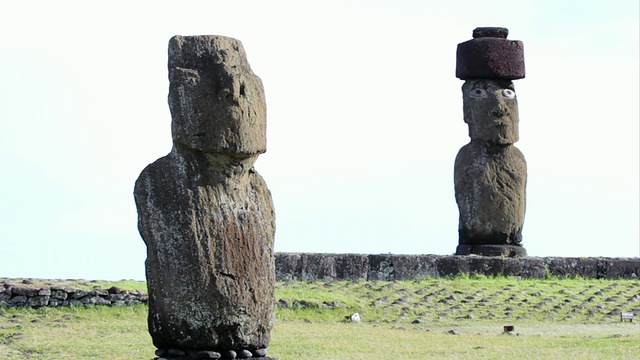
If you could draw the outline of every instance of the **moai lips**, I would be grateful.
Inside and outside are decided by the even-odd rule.
[[[275,267],[274,250],[275,218],[271,195],[263,179],[252,167],[258,156],[266,150],[266,107],[261,80],[251,71],[241,43],[234,39],[218,36],[175,36],[169,42],[169,105],[172,117],[173,148],[170,153],[146,167],[136,182],[134,194],[138,211],[138,228],[147,248],[146,272],[149,295],[149,331],[154,344],[163,357],[173,354],[196,354],[191,358],[203,358],[207,354],[219,355],[231,352],[259,357],[266,353],[275,316]]]
[[[513,144],[519,140],[519,118],[516,92],[511,80],[525,77],[522,42],[507,40],[508,30],[504,28],[476,28],[473,33],[474,39],[458,45],[456,76],[466,81],[462,87],[464,120],[468,125],[471,142],[462,148],[457,155],[454,168],[455,195],[459,210],[459,245],[455,254],[461,255],[472,254],[490,256],[524,256],[527,252],[521,245],[525,211],[526,185],[527,171],[524,156]]]

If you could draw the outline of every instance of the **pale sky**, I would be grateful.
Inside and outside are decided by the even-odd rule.
[[[517,1],[137,1],[0,1],[0,277],[80,278],[91,279],[144,279],[145,248],[136,228],[137,216],[132,194],[134,181],[145,166],[171,151],[170,115],[167,103],[167,44],[170,36],[208,34],[231,36],[243,42],[251,67],[264,82],[268,112],[268,150],[255,164],[272,191],[277,218],[276,252],[452,254],[456,249],[458,213],[453,190],[453,161],[459,149],[469,141],[462,115],[461,81],[455,77],[456,44],[471,39],[472,30],[480,25],[509,27],[509,39],[524,41],[527,78],[515,81],[520,113],[520,141],[516,144],[528,161],[527,211],[522,241],[530,256],[640,256],[639,225],[639,9],[637,0]]]

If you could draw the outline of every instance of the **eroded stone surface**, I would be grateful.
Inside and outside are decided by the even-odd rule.
[[[170,83],[169,102],[172,118],[172,133],[174,144],[186,148],[220,154],[234,155],[234,157],[260,154],[266,152],[266,105],[262,82],[251,70],[241,43],[235,39],[219,36],[174,36],[169,43],[169,77]]]
[[[465,80],[469,79],[486,78],[510,80],[525,78],[524,52],[524,47],[521,41],[506,39],[509,29],[496,27],[484,27],[474,29],[473,34],[473,39],[459,44],[457,50],[456,77]]]
[[[149,330],[156,348],[203,349],[220,352],[262,349],[268,347],[275,314],[275,273],[273,247],[275,224],[271,195],[263,179],[252,167],[258,155],[266,150],[266,108],[261,80],[251,71],[241,43],[234,39],[217,36],[175,37],[169,42],[169,103],[172,119],[173,150],[145,168],[136,182],[135,195],[139,218],[139,231],[147,246],[146,272],[149,291]]]
[[[473,39],[488,37],[493,37],[506,39],[509,32],[507,28],[497,27],[479,27],[474,29],[472,35]]]
[[[464,245],[519,245],[522,240],[522,229],[524,222],[525,210],[526,162],[521,152],[513,146],[487,146],[475,141],[473,141],[461,149],[456,158],[455,167],[455,187],[456,199],[459,210],[459,244]],[[496,256],[501,254],[485,254]]]

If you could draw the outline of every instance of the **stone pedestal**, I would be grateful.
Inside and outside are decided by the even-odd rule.
[[[208,359],[206,358],[196,358],[185,356],[187,357],[156,357],[150,360],[185,360],[204,359]],[[251,357],[250,360],[281,360],[277,358],[267,357]],[[232,359],[226,358],[218,358],[217,359],[222,360],[230,360]],[[209,358],[210,359],[215,359],[217,358]],[[237,360],[241,358],[235,358]]]
[[[457,246],[455,255],[470,255],[493,256],[520,257],[527,256],[526,250],[521,246],[507,245],[466,245],[462,244]]]

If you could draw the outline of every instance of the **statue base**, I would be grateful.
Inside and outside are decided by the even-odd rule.
[[[253,354],[246,350],[238,352],[232,351],[227,351],[223,353],[213,351],[191,350],[167,349],[159,349],[155,351],[157,356],[151,360],[183,360],[206,359],[233,360],[234,359],[245,359],[249,358],[253,360],[279,360],[279,359],[266,356],[266,349],[255,350],[259,354]]]
[[[186,356],[181,356],[183,357],[156,357],[151,360],[191,360],[194,358]],[[267,357],[253,357],[249,359],[252,360],[281,360],[277,358]],[[220,360],[224,360],[229,358],[217,358]],[[237,359],[242,359],[240,358],[234,358]]]
[[[474,245],[461,244],[457,246],[455,255],[474,255],[487,256],[526,257],[527,253],[524,247],[520,246],[510,245],[486,245],[484,244]]]

